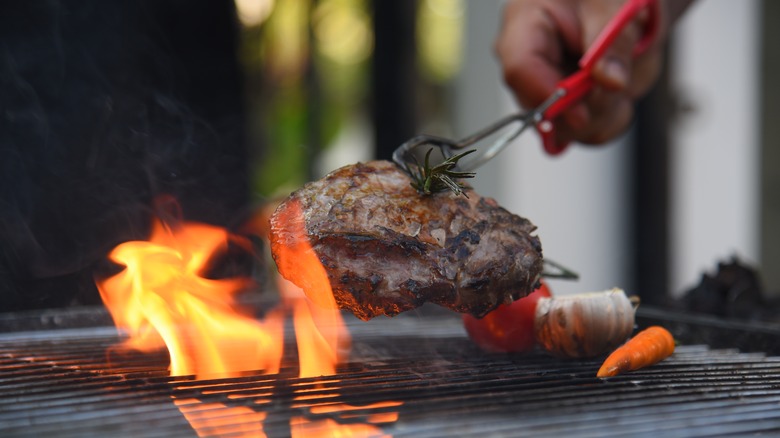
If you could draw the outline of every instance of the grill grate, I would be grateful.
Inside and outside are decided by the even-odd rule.
[[[466,337],[458,319],[445,314],[422,317],[403,315],[396,318],[363,322],[348,320],[353,337],[352,359],[335,376],[312,379],[298,379],[294,367],[285,367],[279,375],[252,373],[240,378],[205,380],[168,376],[166,353],[145,354],[121,352],[111,347],[119,341],[113,328],[89,328],[3,334],[0,338],[0,435],[5,436],[190,436],[227,435],[262,431],[271,437],[296,435],[297,427],[352,426],[369,425],[394,437],[485,436],[660,436],[706,436],[780,431],[780,358],[698,345],[681,345],[673,357],[653,367],[603,381],[594,377],[601,360],[576,361],[555,359],[542,354],[518,355],[489,355],[479,352]],[[214,417],[215,424],[206,425],[205,416]]]

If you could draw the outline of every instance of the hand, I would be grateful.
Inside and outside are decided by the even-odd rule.
[[[503,26],[496,43],[496,51],[502,64],[505,80],[522,106],[526,108],[536,107],[550,95],[559,81],[576,70],[578,60],[621,6],[624,0],[510,0],[504,12]],[[647,93],[658,77],[662,66],[662,46],[669,24],[678,18],[692,0],[660,0],[659,35],[648,49],[639,56],[633,57],[633,49],[642,36],[647,14],[642,14],[626,27],[595,67],[593,73],[596,85],[582,101],[565,111],[556,122],[556,134],[560,143],[576,141],[588,144],[600,144],[612,139],[625,131],[629,126],[633,117],[635,100]]]

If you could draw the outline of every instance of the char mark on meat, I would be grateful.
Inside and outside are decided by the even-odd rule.
[[[542,249],[533,224],[526,219],[510,213],[491,199],[482,197],[469,188],[465,188],[468,198],[449,192],[422,195],[412,188],[410,177],[392,163],[383,160],[346,166],[296,191],[279,206],[271,219],[271,248],[281,275],[305,289],[310,282],[284,249],[298,244],[297,239],[306,239],[325,269],[338,306],[366,320],[379,315],[392,316],[418,307],[428,301],[459,312],[482,316],[499,305],[523,297],[535,288],[542,270]],[[304,236],[291,231],[292,224],[303,221]],[[299,208],[301,217],[291,221],[289,213]]]

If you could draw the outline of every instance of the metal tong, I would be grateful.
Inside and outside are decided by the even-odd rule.
[[[630,22],[643,10],[648,9],[648,16],[642,36],[634,49],[634,56],[641,54],[651,45],[658,31],[658,22],[659,10],[657,0],[628,0],[609,22],[579,61],[579,70],[560,81],[555,90],[541,105],[527,112],[510,115],[475,133],[458,141],[441,137],[426,135],[416,136],[399,146],[393,153],[393,162],[410,172],[411,166],[419,167],[421,154],[416,150],[422,146],[437,147],[441,153],[439,160],[446,160],[457,154],[459,150],[472,146],[492,136],[500,135],[491,143],[465,156],[456,164],[459,171],[471,171],[489,161],[507,146],[530,126],[535,126],[541,137],[544,148],[549,155],[558,155],[568,147],[568,143],[558,143],[555,136],[554,121],[560,114],[583,98],[594,87],[593,68],[626,25]],[[504,129],[503,135],[498,134]],[[427,147],[424,153],[431,149]]]

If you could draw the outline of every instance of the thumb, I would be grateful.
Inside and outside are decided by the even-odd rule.
[[[610,90],[624,90],[628,88],[632,75],[634,49],[642,36],[647,13],[640,13],[638,17],[627,24],[607,49],[601,59],[594,65],[593,74],[595,81]],[[585,47],[590,47],[619,8],[621,2],[602,2],[602,6],[595,10],[583,10],[583,34]]]

